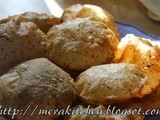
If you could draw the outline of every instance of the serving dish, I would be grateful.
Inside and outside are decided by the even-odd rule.
[[[116,22],[116,23],[118,30],[120,34],[120,38],[124,37],[126,34],[133,34],[137,36],[143,37],[149,39],[150,39],[156,43],[159,43],[160,45],[160,37],[154,35],[143,31],[143,30],[133,25],[128,24],[117,21]]]
[[[119,32],[121,38],[125,36],[127,34],[135,34],[133,35],[144,37],[152,40],[158,43],[160,40],[160,38],[151,34],[143,32],[144,31],[132,25],[130,25],[123,23],[117,21],[116,24],[118,28]],[[154,118],[156,117],[155,115]]]

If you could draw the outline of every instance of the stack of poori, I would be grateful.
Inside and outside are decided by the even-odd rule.
[[[113,113],[98,115],[77,114],[64,116],[45,113],[47,114],[40,115],[39,113],[41,109],[49,110],[66,109],[69,105],[74,110],[78,108],[81,110],[86,109],[88,105],[91,105],[91,109],[107,111],[107,105],[115,105],[123,110],[123,109],[142,108],[144,111],[151,108],[159,108],[160,106],[159,100],[160,96],[159,88],[160,80],[160,48],[147,39],[135,36],[130,34],[120,40],[119,39],[119,34],[112,15],[98,6],[90,5],[83,5],[77,4],[65,9],[61,18],[57,18],[53,16],[49,16],[45,14],[41,14],[29,12],[18,15],[11,16],[7,18],[0,20],[0,100],[0,104],[5,108],[15,108],[19,110],[14,119],[17,120],[56,120],[60,119],[69,120],[144,120],[144,114],[126,114],[124,118],[119,114]],[[12,115],[4,115],[5,119],[11,119]],[[73,77],[73,74],[78,75]]]

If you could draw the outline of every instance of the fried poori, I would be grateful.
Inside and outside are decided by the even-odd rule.
[[[18,65],[5,74],[1,76],[0,77],[0,104],[8,108],[15,108],[21,110],[22,114],[28,107],[27,113],[22,115],[20,113],[15,116],[17,120],[49,120],[53,120],[53,118],[57,117],[57,115],[50,113],[52,114],[39,114],[41,109],[43,110],[54,109],[63,109],[67,108],[68,105],[72,105],[73,100],[74,100],[76,95],[74,87],[74,82],[70,75],[65,72],[54,64],[48,60],[44,58],[40,58],[32,60],[31,60]],[[37,108],[33,115],[31,115],[36,106],[37,106]]]
[[[90,67],[94,65],[96,65],[108,63],[114,58],[114,53],[116,49],[118,44],[118,40],[115,36],[113,32],[109,29],[107,27],[104,23],[95,21],[92,21],[88,18],[78,18],[73,20],[62,23],[63,24],[53,26],[50,30],[47,35],[47,44],[49,44],[49,49],[48,47],[49,55],[49,59],[56,64],[61,67],[66,68],[71,70],[80,71],[85,70]]]
[[[45,34],[39,29],[38,29],[37,25],[31,22],[27,22],[23,21],[19,18],[15,19],[12,19],[5,23],[0,24],[0,75],[1,75],[6,72],[13,67],[18,64],[25,61],[36,58],[42,57],[46,57],[46,44],[44,44],[45,40]]]
[[[119,44],[113,62],[120,63],[130,63],[138,65],[147,76],[147,78],[148,78],[146,83],[142,88],[139,94],[140,97],[142,97],[146,94],[148,94],[152,92],[158,86],[160,82],[160,49],[157,45],[153,44],[150,40],[144,38],[138,37],[132,34],[128,34],[123,38],[122,39]]]
[[[86,18],[88,17],[92,19],[93,20],[105,23],[107,27],[111,29],[115,34],[118,39],[119,34],[116,26],[115,23],[114,17],[108,12],[100,7],[99,6],[87,4],[83,5],[79,4],[74,4],[76,5],[73,5],[65,9],[63,14],[62,16],[62,20],[63,22],[77,18]]]
[[[51,27],[55,25],[60,24],[60,18],[58,18],[52,15],[53,16],[50,16],[44,13],[28,12],[26,12],[21,14],[10,16],[7,18],[2,19],[0,20],[0,24],[5,23],[11,20],[12,19],[18,19],[22,21],[28,22],[32,22],[36,24],[39,29],[40,29],[45,33],[47,33]]]
[[[132,98],[137,97],[138,94],[142,87],[146,82],[147,78],[137,65],[131,64],[127,64],[123,63],[121,64],[110,64],[94,66],[81,73],[76,80],[75,87],[77,93],[82,100],[90,104],[96,104],[94,105],[105,104],[110,104],[124,102]]]
[[[140,98],[132,99],[124,104],[122,104],[116,105],[122,108],[128,109],[133,108],[133,109],[136,108],[140,108],[144,111],[150,110],[155,110],[160,108],[160,86],[159,86],[154,90],[151,92],[153,93],[149,93],[151,94],[145,96],[142,98]],[[148,111],[149,114],[150,111]]]

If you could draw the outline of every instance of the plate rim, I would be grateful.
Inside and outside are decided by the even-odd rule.
[[[115,23],[118,24],[122,25],[126,27],[131,27],[137,30],[143,34],[144,34],[153,38],[154,38],[155,41],[160,41],[160,36],[157,36],[151,33],[147,32],[143,30],[141,29],[143,28],[138,27],[135,25],[130,24],[122,22],[116,20]],[[118,28],[118,27],[117,26],[117,28]],[[134,34],[134,33],[133,32],[133,34]],[[140,37],[141,37],[141,36],[140,35]]]

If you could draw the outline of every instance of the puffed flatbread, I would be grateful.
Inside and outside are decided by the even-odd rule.
[[[39,59],[34,59],[20,64],[15,67],[5,74],[1,76],[0,77],[0,101],[1,105],[7,108],[15,108],[21,110],[21,112],[15,116],[16,120],[52,120],[58,116],[59,115],[52,113],[54,112],[50,112],[50,114],[45,114],[44,116],[43,110],[50,110],[63,109],[67,108],[68,105],[72,105],[76,95],[74,87],[74,82],[70,75],[54,64],[47,59],[43,58],[37,58]],[[27,108],[28,108],[27,112],[26,114],[22,114],[20,113],[24,113]],[[31,115],[34,109],[36,110],[33,115]],[[35,109],[36,105],[38,107]]]
[[[140,98],[132,99],[124,104],[122,104],[116,105],[122,108],[128,108],[126,109],[135,108],[139,109],[140,108],[144,111],[151,110],[155,110],[155,114],[156,113],[156,109],[159,109],[160,107],[160,86],[158,86],[154,91],[153,89],[152,93],[149,93],[151,94],[145,96],[142,98]],[[150,111],[148,111],[148,114],[150,114]]]
[[[80,98],[84,101],[90,104],[96,104],[94,105],[104,104],[108,104],[124,102],[129,99],[136,97],[144,84],[146,83],[147,78],[137,65],[131,64],[127,64],[123,63],[125,64],[109,64],[96,66],[92,67],[80,74],[76,80],[75,88]]]
[[[77,18],[86,18],[88,17],[92,19],[93,20],[105,23],[108,28],[112,30],[115,34],[118,39],[119,34],[116,26],[115,23],[114,17],[108,12],[100,7],[95,5],[86,4],[82,5],[80,4],[76,4],[71,6],[70,6],[64,10],[64,12],[62,16],[62,20],[63,22]]]
[[[5,23],[11,20],[12,19],[20,19],[22,21],[31,22],[35,23],[38,27],[40,29],[45,33],[47,33],[51,27],[55,25],[60,24],[60,18],[58,18],[54,16],[50,16],[44,13],[29,12],[25,12],[25,13],[15,15],[11,16],[10,16],[7,18],[5,18],[0,20],[0,24]]]
[[[0,25],[0,75],[1,75],[6,72],[13,67],[18,64],[25,61],[32,59],[46,56],[46,44],[44,44],[45,40],[45,35],[37,26],[37,25],[32,22],[22,21],[21,18],[17,17],[19,18],[12,19],[8,21],[1,24]]]
[[[143,87],[139,94],[140,97],[142,97],[146,94],[150,94],[160,83],[160,49],[157,45],[152,42],[151,41],[151,40],[139,37],[132,34],[128,34],[123,38],[122,39],[118,46],[113,62],[118,63],[130,63],[138,65],[147,76],[148,78],[146,83]]]
[[[118,43],[118,39],[116,38],[114,33],[109,29],[108,29],[104,23],[96,21],[93,21],[88,18],[76,18],[78,19],[71,20],[58,25],[53,26],[49,31],[47,34],[47,43],[49,46],[48,50],[49,52],[49,59],[56,64],[61,67],[66,68],[70,70],[81,71],[83,71],[91,67],[91,66],[108,63],[114,58],[114,53],[117,47]]]

